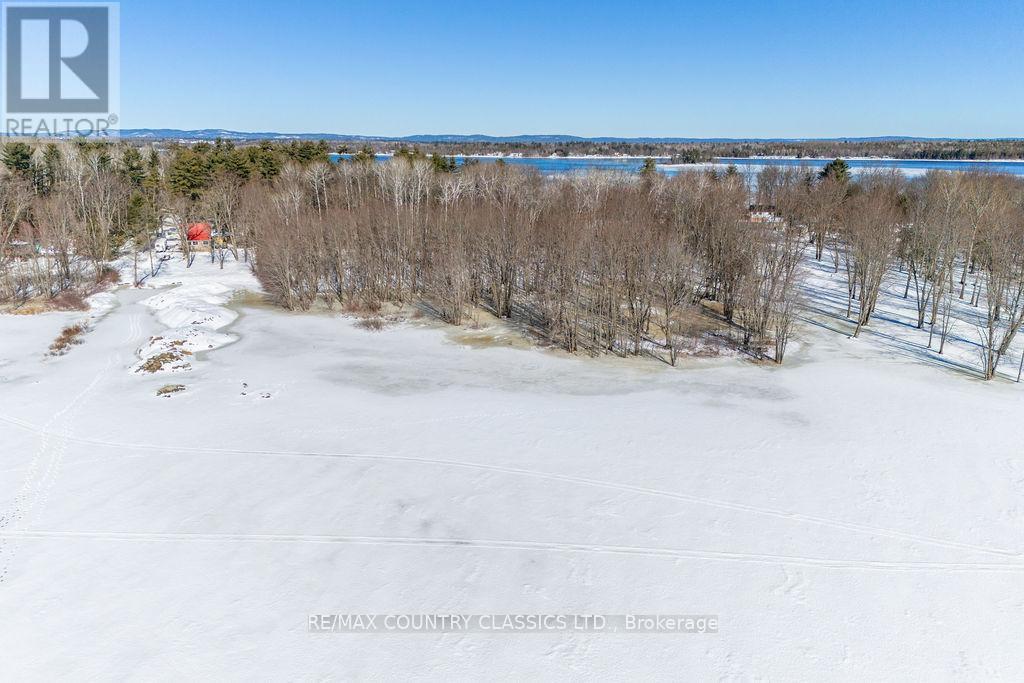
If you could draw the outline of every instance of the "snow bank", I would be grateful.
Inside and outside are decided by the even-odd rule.
[[[145,299],[140,303],[152,311],[159,322],[168,329],[163,333],[152,337],[138,352],[140,358],[136,370],[149,359],[160,354],[169,353],[189,355],[219,348],[236,341],[238,336],[221,331],[236,320],[238,314],[227,306],[236,292],[247,290],[259,291],[259,285],[246,264],[232,261],[224,263],[224,268],[201,257],[195,258],[191,267],[186,267],[184,261],[173,257],[162,263],[157,275],[147,280],[148,287],[164,288],[157,294]],[[189,369],[188,363],[172,366],[177,370]]]
[[[101,318],[115,308],[117,304],[116,295],[109,291],[104,291],[90,296],[85,299],[85,303],[88,305],[91,318]]]

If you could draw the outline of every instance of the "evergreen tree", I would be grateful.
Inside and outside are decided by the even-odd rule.
[[[146,170],[144,166],[142,156],[138,149],[134,147],[129,147],[124,150],[121,159],[121,166],[119,170],[124,178],[132,187],[137,188],[141,187],[146,175]]]
[[[432,154],[430,157],[431,162],[435,171],[443,173],[451,173],[455,171],[457,167],[457,163],[455,157],[449,157],[439,154]]]
[[[220,165],[220,170],[225,173],[234,177],[243,182],[251,177],[253,169],[248,158],[238,150],[232,150],[229,154],[225,155]]]
[[[168,182],[171,189],[175,192],[194,200],[199,198],[212,181],[212,172],[207,159],[200,153],[194,149],[183,149],[178,152],[172,161],[168,170]]]
[[[45,148],[43,153],[44,161],[48,173],[51,178],[56,178],[62,161],[62,157],[60,149],[55,143],[48,143]]]
[[[368,145],[364,145],[357,153],[352,156],[352,162],[365,163],[373,162],[376,158],[373,149]]]
[[[274,146],[267,142],[263,142],[256,147],[250,147],[246,148],[250,165],[262,179],[269,180],[277,177],[280,173],[282,167],[282,163],[280,158],[276,152]]]
[[[159,156],[155,149],[151,148],[147,156],[146,163],[146,173],[142,183],[147,192],[154,203],[161,187],[161,178]]]
[[[24,175],[29,173],[32,163],[33,148],[27,143],[21,142],[9,142],[3,146],[2,157],[3,164],[12,172]]]
[[[850,172],[848,164],[842,158],[837,158],[827,164],[818,175],[820,179],[830,178],[843,183],[848,182],[850,178]]]

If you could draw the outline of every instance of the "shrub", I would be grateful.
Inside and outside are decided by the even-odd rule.
[[[384,329],[385,325],[385,321],[379,317],[369,317],[360,319],[356,324],[360,328],[370,331],[380,331]]]
[[[51,299],[51,305],[55,310],[64,311],[80,311],[87,310],[88,306],[85,301],[83,296],[77,292],[68,290],[59,293]]]

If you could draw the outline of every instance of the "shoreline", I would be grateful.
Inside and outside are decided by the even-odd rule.
[[[513,153],[509,154],[495,153],[491,154],[444,154],[440,156],[459,158],[495,159],[564,160],[609,160],[642,161],[650,157],[656,161],[663,160],[670,160],[672,156],[664,155],[655,156],[635,155],[569,155],[565,156],[545,155],[521,155]],[[394,151],[375,153],[376,157],[392,157],[396,155]],[[333,152],[328,156],[346,156],[339,153]]]
[[[1024,165],[1024,159],[1002,160],[939,160],[905,159],[874,157],[841,157],[844,161],[859,162],[851,166],[853,170],[876,169],[897,169],[905,173],[922,172],[931,170],[946,171],[965,171],[969,169],[948,166],[954,164],[976,164],[980,169],[997,164],[1009,164]],[[796,161],[807,162],[807,166],[818,168],[832,161],[832,158],[786,157],[717,157],[710,161],[687,163],[657,163],[658,168],[673,169],[698,169],[712,167],[723,168],[733,165],[748,169],[772,166],[772,161]],[[781,164],[785,166],[799,168],[801,164]],[[900,164],[912,164],[908,168]]]
[[[804,157],[779,155],[763,156],[758,155],[746,157],[713,157],[713,161],[765,161],[788,160],[816,162],[820,161],[827,162],[840,158],[846,161],[869,162],[880,162],[878,161],[909,163],[977,163],[981,164],[1000,163],[1017,163],[1024,164],[1024,159],[924,159],[893,157],[861,156],[839,157]]]
[[[442,155],[456,158],[491,159],[556,160],[607,160],[642,161],[652,157],[660,166],[673,167],[684,167],[710,163],[790,161],[805,161],[811,163],[826,163],[838,158],[848,161],[859,162],[928,163],[950,164],[1024,164],[1024,158],[1006,159],[923,159],[892,157],[869,157],[865,156],[847,157],[812,157],[778,156],[720,157],[713,157],[711,161],[687,163],[670,163],[672,156],[620,155],[565,155],[567,156],[502,154],[464,154]],[[377,157],[394,157],[394,151],[376,153]],[[332,152],[329,156],[344,156]]]

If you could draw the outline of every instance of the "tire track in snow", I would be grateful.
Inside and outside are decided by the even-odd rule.
[[[137,314],[130,314],[128,317],[128,331],[123,343],[130,344],[138,340],[141,336],[141,327],[140,316]]]
[[[244,456],[260,456],[290,458],[323,458],[356,459],[419,464],[491,472],[573,484],[662,498],[760,516],[767,517],[936,546],[1008,557],[1022,557],[1022,551],[962,542],[813,515],[769,508],[682,493],[570,475],[552,473],[516,467],[407,456],[363,453],[335,453],[312,451],[291,451],[255,450],[126,443],[75,437],[69,437],[72,442],[109,448],[188,453],[209,453]],[[11,420],[0,414],[0,419],[26,427],[42,435],[43,431],[19,420]]]
[[[286,544],[302,543],[317,544],[413,547],[428,547],[525,551],[550,551],[720,562],[741,563],[900,572],[987,572],[1024,573],[1024,564],[1010,563],[943,562],[863,560],[688,549],[514,540],[325,535],[305,534],[266,534],[158,532],[68,531],[35,531],[0,532],[0,536],[16,537],[26,539],[79,539],[122,542],[255,543]]]

